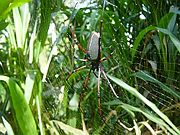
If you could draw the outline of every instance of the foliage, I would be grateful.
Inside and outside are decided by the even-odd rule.
[[[0,100],[1,122],[4,126],[0,130],[1,134],[44,134],[135,134],[180,134],[179,126],[180,120],[180,92],[180,74],[179,68],[180,49],[179,18],[180,12],[178,2],[174,0],[144,0],[140,1],[136,0],[125,0],[97,1],[85,2],[68,1],[64,2],[55,0],[34,0],[27,4],[28,1],[14,1],[0,2],[0,62]],[[97,93],[98,85],[96,75],[98,72],[91,74],[86,88],[84,84],[90,68],[90,62],[82,62],[81,59],[85,58],[85,54],[78,48],[76,43],[73,39],[70,28],[74,29],[79,43],[86,49],[89,37],[92,31],[100,32],[100,21],[103,21],[101,37],[102,57],[108,57],[108,60],[102,61],[103,67],[109,78],[113,87],[120,98],[118,99],[114,96],[106,80],[101,76],[101,81],[100,85],[101,93],[101,101],[103,116],[100,115],[98,109],[98,97]],[[87,64],[87,67],[77,72],[73,73],[74,69],[78,68]]]

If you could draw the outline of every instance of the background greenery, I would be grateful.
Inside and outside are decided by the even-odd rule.
[[[124,134],[174,134],[172,135],[180,134],[180,83],[180,40],[180,27],[180,12],[179,8],[180,4],[177,0],[130,0],[90,1],[78,2],[74,1],[42,0],[35,0],[28,2],[27,0],[13,1],[0,1],[0,100],[0,133],[9,135],[18,134],[30,135],[43,134],[73,134],[77,135],[92,134],[111,134],[115,135]],[[77,60],[85,57],[85,54],[79,50],[77,46],[73,41],[70,30],[70,26],[75,29],[78,41],[86,49],[88,38],[92,31],[100,32],[100,21],[103,20],[101,41],[102,45],[102,57],[106,57],[112,53],[112,55],[109,60],[103,62],[104,69],[108,75],[113,87],[120,98],[116,99],[109,87],[106,79],[101,78],[101,101],[103,113],[103,118],[99,114],[98,109],[97,86],[97,79],[92,73],[87,88],[82,86],[90,68],[90,66],[69,76],[73,70],[88,63]]]

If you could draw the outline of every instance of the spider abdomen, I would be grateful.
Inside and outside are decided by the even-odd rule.
[[[87,51],[89,58],[91,61],[99,59],[98,58],[99,54],[100,50],[99,52],[100,47],[99,42],[100,38],[100,34],[96,32],[92,32],[89,39],[87,47]]]

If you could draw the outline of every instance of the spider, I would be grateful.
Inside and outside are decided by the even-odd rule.
[[[93,31],[90,36],[88,41],[87,48],[88,49],[84,49],[78,41],[76,37],[75,31],[74,31],[71,26],[70,29],[72,36],[73,41],[74,39],[75,44],[77,44],[79,49],[86,54],[85,57],[85,59],[78,59],[85,62],[90,62],[90,65],[91,67],[87,77],[86,77],[84,85],[86,86],[88,81],[90,77],[91,72],[93,72],[96,77],[97,77],[98,83],[97,93],[98,97],[98,110],[100,115],[102,115],[101,99],[100,86],[100,79],[101,73],[103,74],[104,78],[107,82],[115,97],[118,98],[120,97],[116,94],[116,93],[109,80],[104,70],[102,62],[108,59],[108,57],[104,58],[101,58],[101,41],[102,25],[103,21],[101,19],[100,24],[100,32],[97,32]],[[70,76],[74,73],[87,67],[87,65],[85,65],[81,67],[74,70],[69,76]],[[98,73],[98,75],[94,72],[97,71]]]

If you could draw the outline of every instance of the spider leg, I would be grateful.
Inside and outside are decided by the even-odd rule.
[[[87,67],[87,65],[83,65],[85,66],[82,66],[74,70],[68,75],[67,79],[68,79],[75,73]]]
[[[80,61],[86,62],[89,61],[89,60],[85,58],[83,59],[77,58],[75,55],[74,58]]]
[[[78,47],[82,52],[87,53],[87,50],[83,48],[79,42],[78,41],[75,33],[73,29],[72,28],[71,26],[70,28],[70,32],[71,30],[72,37],[76,45],[77,43]]]
[[[85,80],[83,86],[86,87],[90,78],[90,73],[91,75],[92,68],[91,68],[88,74],[88,75]]]
[[[106,57],[101,58],[100,62],[102,62],[106,60],[108,60],[112,57],[113,53],[114,52],[111,53]]]
[[[100,116],[102,116],[102,112],[101,99],[100,86],[100,80],[101,70],[99,65],[98,72],[98,94],[97,92],[98,98],[98,109]]]
[[[107,79],[108,84],[110,87],[112,91],[116,98],[120,98],[119,97],[116,93],[109,80],[106,74],[102,68],[101,67],[101,72],[102,72],[105,79],[106,81]]]
[[[97,79],[98,77],[98,76],[95,72],[94,70],[93,73],[96,77]]]
[[[102,28],[103,20],[100,20],[100,39],[102,35]]]

